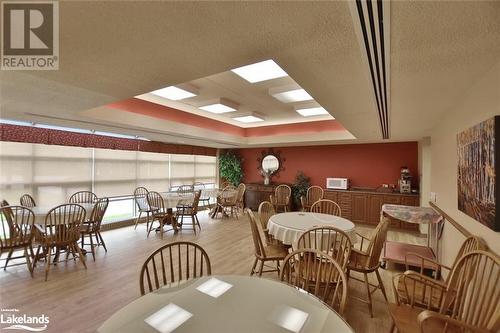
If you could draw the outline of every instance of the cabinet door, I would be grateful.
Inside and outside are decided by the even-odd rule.
[[[402,196],[401,199],[401,203],[402,205],[413,206],[419,206],[419,199],[418,197],[410,196]]]
[[[373,224],[375,225],[379,223],[382,206],[384,203],[383,196],[378,194],[371,194],[370,196],[369,194],[368,223]]]
[[[338,195],[338,199],[337,203],[338,203],[341,209],[342,217],[343,217],[350,220],[352,219],[352,197],[351,193],[339,192]]]
[[[324,194],[324,199],[332,200],[333,201],[338,203],[338,193],[333,191],[325,191]]]
[[[368,195],[364,193],[353,193],[352,196],[352,221],[358,223],[367,223],[367,215],[368,217],[367,210],[367,199]]]
[[[255,210],[258,208],[258,204],[257,206],[256,204],[257,200],[256,196],[257,192],[253,190],[248,190],[248,188],[245,192],[245,207],[252,209],[250,210]]]

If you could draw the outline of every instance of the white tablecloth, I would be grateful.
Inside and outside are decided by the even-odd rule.
[[[186,205],[191,204],[193,201],[194,197],[194,193],[188,192],[190,193],[184,193],[180,194],[176,192],[166,192],[161,194],[164,202],[165,208],[174,208],[181,204]]]
[[[325,214],[306,212],[287,212],[271,216],[268,222],[268,229],[270,234],[275,238],[287,245],[294,245],[302,233],[307,230],[315,227],[326,226],[332,226],[345,232],[350,236],[352,244],[358,241],[355,232],[355,224],[344,218],[336,216]]]
[[[113,315],[98,328],[98,332],[103,333],[171,332],[182,333],[214,332],[225,333],[267,332],[271,333],[298,332],[350,333],[354,332],[342,318],[315,297],[280,282],[262,278],[243,276],[212,276],[190,281],[175,287],[163,288],[139,298],[123,308]]]

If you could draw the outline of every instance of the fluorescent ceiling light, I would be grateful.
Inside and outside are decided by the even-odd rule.
[[[299,102],[304,101],[313,100],[313,97],[308,94],[304,89],[296,89],[294,90],[286,91],[273,94],[271,95],[280,101],[284,103]]]
[[[94,134],[99,135],[112,137],[130,139],[135,139],[138,137],[131,135],[119,134],[115,133],[99,131],[95,131]]]
[[[268,80],[288,76],[288,74],[278,65],[272,60],[268,60],[230,70],[249,82],[254,83]]]
[[[207,111],[212,113],[219,114],[236,111],[236,109],[227,106],[223,104],[217,103],[213,104],[212,104],[200,107],[200,109]]]
[[[172,100],[180,100],[196,96],[196,93],[183,89],[174,86],[170,86],[168,87],[153,91],[151,93],[157,96],[165,98]]]
[[[327,110],[322,107],[314,107],[310,108],[306,108],[296,109],[296,112],[305,117],[329,114]]]
[[[169,333],[173,331],[193,316],[191,313],[172,303],[170,303],[144,320],[146,323],[158,331],[162,333]]]
[[[250,115],[246,116],[243,116],[231,118],[233,119],[240,122],[247,123],[251,123],[264,121],[265,120],[261,118],[256,116]]]
[[[223,294],[227,291],[232,287],[232,285],[224,281],[222,281],[216,278],[212,278],[195,288],[199,291],[214,298],[217,298]]]
[[[199,107],[199,109],[213,113],[218,114],[226,113],[231,112],[237,111],[238,107],[238,104],[224,98],[220,98],[214,103]]]

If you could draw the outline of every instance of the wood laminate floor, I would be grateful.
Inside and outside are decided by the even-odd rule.
[[[234,219],[210,219],[206,211],[199,213],[202,230],[195,235],[190,230],[185,230],[175,236],[171,233],[166,234],[163,240],[153,234],[146,239],[146,225],[140,225],[135,231],[133,226],[102,232],[108,249],[107,254],[102,247],[98,248],[95,263],[89,253],[87,257],[87,270],[78,262],[69,261],[51,267],[48,281],[44,282],[44,262],[37,266],[32,279],[25,266],[8,267],[6,271],[0,269],[0,308],[5,309],[16,308],[29,315],[45,314],[51,319],[47,332],[94,332],[112,314],[139,296],[139,271],[143,262],[151,252],[163,244],[176,240],[188,240],[196,242],[205,248],[211,260],[213,274],[226,274],[249,275],[254,256],[250,227],[246,218]],[[381,292],[375,292],[374,297],[374,318],[370,318],[367,306],[353,299],[348,299],[346,319],[356,332],[388,332],[391,324]],[[409,233],[389,231],[388,238],[414,243],[423,243],[425,239]],[[391,268],[380,271],[389,297],[393,300],[392,285],[392,277],[396,270]],[[349,294],[365,295],[364,285],[355,281],[350,281]],[[357,226],[358,232],[369,235],[371,228],[364,226]],[[277,273],[264,273],[265,278],[277,279]]]

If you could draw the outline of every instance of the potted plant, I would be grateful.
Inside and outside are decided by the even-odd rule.
[[[235,186],[239,185],[243,177],[243,172],[241,164],[242,164],[242,159],[232,151],[226,151],[219,156],[219,168],[220,176],[230,183]]]
[[[297,208],[301,208],[301,204],[300,200],[301,196],[306,196],[308,188],[311,186],[310,177],[307,177],[302,171],[298,171],[294,182],[292,186],[292,194],[294,206]]]

